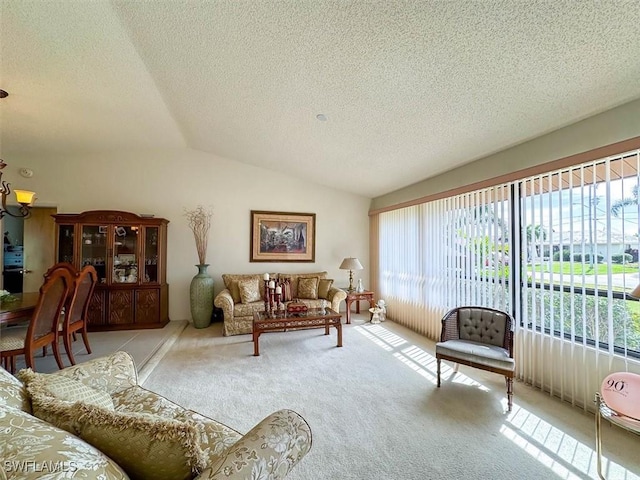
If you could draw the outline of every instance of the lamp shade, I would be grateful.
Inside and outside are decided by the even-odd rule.
[[[627,294],[628,297],[632,297],[638,299],[640,299],[640,285],[639,283],[631,292]]]
[[[28,191],[24,190],[16,190],[18,189],[14,190],[14,191],[16,195],[16,199],[18,203],[24,205],[28,205],[32,204],[33,201],[35,196],[35,192]]]
[[[339,268],[339,269],[350,270],[360,270],[364,268],[357,258],[351,257],[346,257],[342,262]]]

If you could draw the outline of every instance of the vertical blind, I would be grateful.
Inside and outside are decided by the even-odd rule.
[[[640,281],[638,254],[640,249],[638,192],[640,163],[640,150],[506,184],[379,214],[375,220],[378,241],[376,262],[378,290],[387,303],[390,318],[435,340],[440,335],[440,319],[448,309],[464,305],[480,305],[508,311],[516,317],[516,369],[520,379],[586,408],[602,377],[613,369],[640,370],[640,303],[627,295]]]
[[[614,363],[625,363],[617,368],[629,369],[629,358],[640,355],[640,327],[638,302],[627,295],[639,283],[638,250],[638,152],[621,155],[526,179],[516,185],[520,199],[520,220],[522,231],[521,270],[522,274],[521,307],[516,313],[521,325],[517,363],[520,378],[586,409],[598,384],[598,376],[593,373],[612,370]]]
[[[510,262],[509,249],[510,223],[509,217],[511,192],[507,184],[483,190],[383,213],[378,217],[378,289],[388,305],[388,312],[394,319],[433,339],[439,335],[442,315],[450,308],[460,305],[481,305],[511,311]]]

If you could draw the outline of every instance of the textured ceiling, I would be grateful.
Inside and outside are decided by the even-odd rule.
[[[56,1],[0,0],[0,86],[11,94],[0,103],[1,149],[5,159],[18,152],[36,155],[150,148],[191,148],[300,177],[313,178],[318,183],[372,197],[387,193],[640,97],[640,2],[635,1],[375,1],[269,0],[187,1]],[[328,118],[324,123],[315,117],[320,112]]]

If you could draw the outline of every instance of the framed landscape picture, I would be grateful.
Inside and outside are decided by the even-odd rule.
[[[251,245],[250,262],[315,262],[315,225],[316,215],[311,213],[255,211],[251,210]]]

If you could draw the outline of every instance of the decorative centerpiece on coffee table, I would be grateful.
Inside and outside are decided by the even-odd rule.
[[[188,220],[188,224],[193,233],[195,241],[199,264],[196,265],[198,272],[193,278],[190,285],[190,308],[193,321],[194,327],[199,328],[204,328],[210,325],[213,310],[214,290],[214,285],[213,278],[208,274],[207,269],[209,265],[206,261],[209,234],[211,223],[212,212],[200,205],[193,210],[185,210],[185,216]]]

